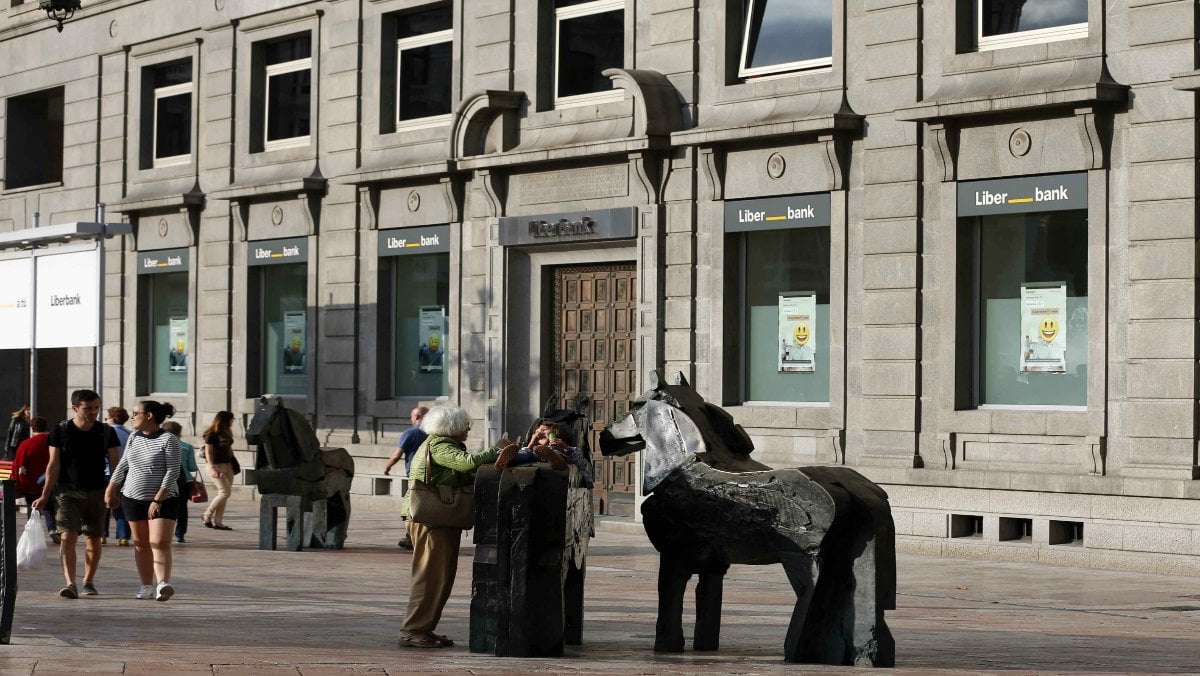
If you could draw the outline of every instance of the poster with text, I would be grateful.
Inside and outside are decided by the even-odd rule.
[[[33,263],[31,258],[0,260],[0,328],[0,349],[27,349],[31,347],[33,335],[32,292],[33,281],[32,277]]]
[[[814,373],[817,338],[815,331],[816,321],[816,294],[802,292],[778,295],[778,329],[779,355],[778,372],[783,373]]]
[[[188,356],[188,325],[186,316],[170,316],[168,323],[168,363],[170,372],[186,372]]]
[[[98,342],[101,307],[98,288],[99,250],[93,249],[68,253],[41,255],[36,258],[36,348],[67,347],[95,347]]]
[[[444,356],[447,345],[445,341],[446,325],[445,307],[440,306],[423,306],[419,308],[419,334],[421,342],[418,349],[418,360],[419,370],[423,372],[442,372],[444,368]]]
[[[1067,372],[1066,357],[1066,282],[1053,283],[1023,284],[1021,288],[1021,341],[1019,373],[1063,373]]]
[[[306,312],[302,310],[284,312],[283,317],[284,321],[283,370],[285,374],[300,375],[305,374],[306,360],[306,344],[305,340]]]

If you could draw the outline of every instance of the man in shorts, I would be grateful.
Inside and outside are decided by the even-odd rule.
[[[114,468],[118,462],[119,441],[112,428],[97,421],[101,408],[100,397],[95,391],[85,389],[73,391],[71,398],[73,417],[54,426],[49,433],[49,462],[42,494],[32,505],[32,510],[50,509],[51,494],[55,496],[57,531],[61,536],[60,553],[66,584],[60,591],[60,596],[75,600],[80,594],[95,595],[94,579],[101,556],[105,509],[104,496],[108,481],[105,471],[106,461]],[[76,585],[76,542],[81,532],[86,539],[86,553],[82,591]]]

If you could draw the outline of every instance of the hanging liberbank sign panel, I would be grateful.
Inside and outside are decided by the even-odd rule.
[[[248,244],[247,264],[251,266],[273,265],[306,262],[308,258],[308,239],[300,236],[299,238],[253,241]]]
[[[503,217],[499,219],[499,239],[501,246],[579,243],[630,238],[635,237],[636,207],[624,207],[517,217]]]
[[[726,232],[733,232],[810,227],[829,227],[831,222],[831,204],[829,192],[815,194],[743,200],[733,200],[724,202],[724,220]]]
[[[137,252],[137,274],[157,274],[173,272],[183,272],[189,270],[189,252],[187,248],[141,251]]]
[[[961,182],[957,184],[958,216],[982,216],[1037,212],[1080,210],[1087,210],[1087,174],[1076,173]]]
[[[16,349],[70,347],[93,347],[97,345],[101,303],[98,286],[98,249],[66,253],[40,254],[32,258],[0,260],[0,344],[0,349]]]

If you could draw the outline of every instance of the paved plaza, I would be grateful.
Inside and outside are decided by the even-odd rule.
[[[344,551],[257,551],[257,505],[243,494],[231,501],[226,521],[236,529],[229,533],[205,529],[195,518],[188,543],[176,548],[175,596],[168,604],[133,599],[138,586],[130,548],[106,545],[97,584],[101,595],[70,601],[56,595],[62,579],[56,565],[21,575],[11,646],[0,647],[0,674],[105,673],[323,674],[470,673],[756,674],[851,671],[784,664],[780,654],[794,598],[779,566],[735,566],[726,580],[721,652],[658,655],[653,652],[657,556],[643,534],[627,527],[601,527],[588,558],[584,643],[556,659],[509,659],[470,654],[467,647],[472,546],[464,543],[455,590],[439,630],[459,642],[455,648],[434,651],[397,648],[396,639],[407,596],[411,555],[395,546],[403,531],[395,513],[359,509],[352,516],[350,538]],[[1015,672],[1023,673],[1200,672],[1200,580],[1192,578],[900,555],[898,608],[887,615],[897,643],[897,674]],[[689,638],[692,620],[690,603],[684,618]]]

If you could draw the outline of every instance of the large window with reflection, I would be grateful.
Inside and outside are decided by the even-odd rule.
[[[449,305],[450,281],[449,226],[438,225],[379,231],[380,274],[379,281],[379,320],[377,340],[378,352],[375,356],[379,399],[414,397],[428,399],[448,394],[450,357],[456,349],[449,338]]]
[[[453,9],[448,3],[395,16],[395,122],[397,129],[446,122],[451,111],[451,98],[453,54]]]
[[[155,274],[138,274],[138,365],[137,374],[139,395],[147,395],[154,393],[186,393],[192,351],[189,318],[188,271],[178,271]],[[138,253],[143,258],[158,255],[154,252]]]
[[[257,53],[261,60],[263,70],[261,74],[262,90],[256,94],[261,96],[262,131],[261,148],[269,150],[307,145],[309,141],[311,120],[312,54],[312,40],[309,32],[256,45]]]
[[[309,377],[315,365],[309,343],[309,320],[307,238],[293,238],[252,242],[249,254],[246,354],[248,395],[304,395],[308,393]]]
[[[739,66],[739,77],[752,78],[792,71],[831,66],[832,61],[833,33],[833,3],[829,0],[743,0],[743,28]]]
[[[556,106],[578,105],[621,98],[623,92],[613,89],[611,81],[601,73],[608,68],[624,68],[625,35],[624,14],[625,0],[554,0],[554,93]]]
[[[987,50],[1043,42],[1082,38],[1088,36],[1088,0],[974,0],[976,43],[979,50]]]
[[[188,163],[191,155],[191,143],[193,88],[192,62],[189,58],[175,62],[148,67],[143,70],[144,93],[142,138],[143,144],[141,168],[162,167]]]

